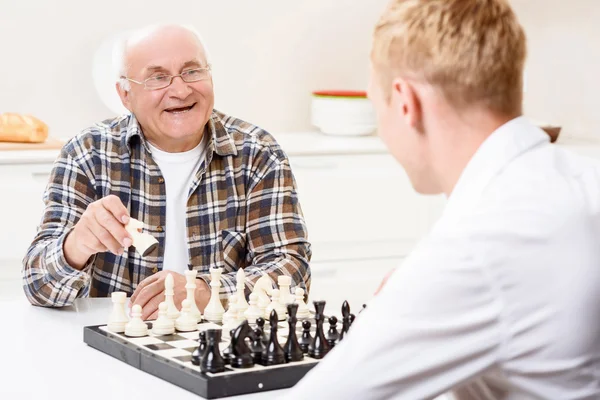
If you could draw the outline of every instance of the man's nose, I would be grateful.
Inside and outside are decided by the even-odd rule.
[[[171,93],[174,97],[182,98],[186,98],[192,91],[191,87],[179,76],[175,76],[169,88]]]

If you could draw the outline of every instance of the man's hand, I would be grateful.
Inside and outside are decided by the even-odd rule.
[[[91,256],[99,252],[109,251],[120,256],[126,248],[132,245],[132,238],[123,226],[130,220],[127,210],[117,196],[111,195],[94,202],[89,205],[76,225],[67,237],[64,244],[64,254],[67,261],[74,268],[81,269]]]
[[[394,273],[395,269],[389,271],[384,278],[375,292],[374,295],[377,295],[385,285],[393,273]]]
[[[132,305],[139,304],[142,308],[142,319],[145,320],[157,318],[159,304],[165,300],[164,283],[165,279],[169,273],[172,274],[174,283],[174,302],[177,307],[181,309],[181,303],[187,296],[186,286],[187,281],[184,275],[171,271],[163,270],[147,278],[140,283],[133,294],[130,300]],[[210,298],[210,289],[204,280],[196,279],[196,287],[195,296],[196,304],[202,313]]]

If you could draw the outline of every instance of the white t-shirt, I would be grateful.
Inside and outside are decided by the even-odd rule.
[[[207,135],[204,135],[200,143],[194,148],[188,151],[177,153],[171,153],[163,151],[148,143],[154,160],[158,165],[165,181],[166,195],[166,201],[165,250],[163,265],[163,270],[169,270],[183,274],[188,269],[189,257],[187,237],[186,210],[189,190],[192,182],[206,154]]]

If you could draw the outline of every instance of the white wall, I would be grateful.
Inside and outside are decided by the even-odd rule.
[[[222,0],[218,1],[196,0],[106,0],[93,2],[68,0],[0,0],[0,112],[9,111],[32,113],[49,123],[54,136],[70,136],[94,121],[112,115],[96,95],[91,76],[93,53],[106,37],[126,29],[167,19],[194,23],[206,37],[214,57],[217,107],[274,131],[296,131],[309,129],[309,104],[311,91],[324,88],[365,89],[372,27],[388,0]],[[565,135],[600,136],[600,73],[600,0],[512,0],[529,36],[529,56],[527,67],[526,113],[533,118],[563,125]]]
[[[310,129],[309,104],[311,91],[326,88],[365,90],[367,81],[368,57],[372,28],[386,0],[311,0],[293,1],[271,0],[174,0],[170,1],[146,0],[104,0],[100,1],[48,0],[0,0],[0,48],[3,56],[0,65],[0,112],[11,111],[31,113],[48,122],[54,136],[71,136],[94,121],[112,115],[96,94],[92,80],[92,60],[95,52],[105,38],[118,32],[147,24],[166,20],[192,23],[202,32],[212,53],[215,72],[216,106],[227,112],[260,125],[272,131],[294,131]]]

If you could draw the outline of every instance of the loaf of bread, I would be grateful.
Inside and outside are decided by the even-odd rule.
[[[32,116],[15,113],[4,113],[0,115],[0,142],[44,143],[48,137],[48,126],[40,120]]]

